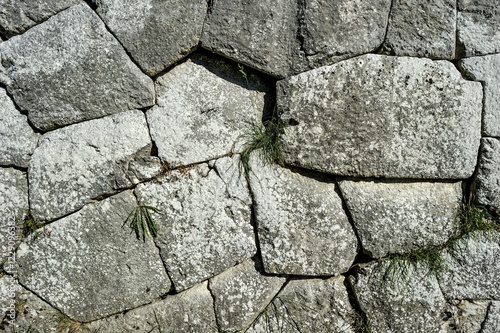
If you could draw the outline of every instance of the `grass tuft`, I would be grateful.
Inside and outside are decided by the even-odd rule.
[[[459,229],[456,236],[460,237],[466,235],[474,231],[500,231],[500,225],[492,221],[491,217],[484,206],[474,204],[474,200],[473,196],[470,196],[467,202],[462,204],[461,210],[459,216],[460,218]]]
[[[21,221],[18,220],[17,223],[21,225],[21,233],[24,238],[28,237],[30,234],[34,234],[33,238],[37,238],[42,234],[37,230],[41,228],[45,225],[42,222],[34,218],[29,210],[26,210],[25,213],[23,220]]]
[[[156,222],[151,213],[152,212],[157,213],[161,213],[157,208],[150,206],[143,205],[139,205],[130,213],[125,222],[124,225],[128,223],[131,229],[132,229],[131,233],[135,232],[137,239],[142,238],[144,242],[147,236],[157,237],[158,233]]]

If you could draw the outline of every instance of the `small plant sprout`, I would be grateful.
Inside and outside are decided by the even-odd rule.
[[[146,237],[147,236],[157,237],[158,231],[155,219],[153,217],[151,212],[160,213],[160,212],[157,208],[150,206],[143,205],[139,205],[130,213],[126,220],[124,224],[129,223],[130,228],[132,229],[131,233],[135,232],[137,239],[142,238],[144,242]]]
[[[40,221],[34,218],[29,210],[26,210],[23,220],[17,220],[17,224],[21,224],[21,232],[23,237],[27,237],[31,234],[35,235],[32,237],[36,238],[41,235],[40,234],[37,230],[43,227],[43,223]],[[46,233],[44,230],[43,234],[45,235]]]

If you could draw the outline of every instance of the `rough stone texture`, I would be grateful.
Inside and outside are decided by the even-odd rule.
[[[33,152],[36,147],[40,134],[36,134],[29,125],[26,116],[21,114],[16,108],[4,89],[0,87],[0,140],[2,144],[0,146],[0,165],[15,166],[26,168]]]
[[[496,333],[500,332],[500,301],[493,301],[490,306],[488,310],[487,317],[483,325],[483,329],[482,333]]]
[[[437,246],[445,243],[454,233],[462,198],[461,182],[449,183],[406,182],[402,183],[375,181],[357,181],[341,180],[339,185],[356,228],[364,250],[368,251],[372,257],[379,258],[391,253],[403,253],[426,246]]]
[[[290,124],[283,139],[283,144],[286,162],[293,165],[346,176],[461,179],[471,177],[475,167],[480,136],[482,91],[480,83],[465,81],[450,62],[425,59],[374,55],[370,54],[347,60],[337,64],[316,69],[278,82],[277,88],[278,110],[284,122]]]
[[[344,211],[334,183],[327,180],[322,181],[293,172],[275,165],[267,165],[261,161],[258,155],[254,153],[251,157],[250,183],[253,194],[255,207],[255,214],[261,253],[265,271],[269,273],[305,275],[335,275],[347,271],[355,259],[357,248],[357,239]]]
[[[207,10],[207,0],[169,0],[165,1],[151,0],[142,1],[126,0],[100,0],[98,5],[97,12],[109,28],[125,48],[138,65],[149,75],[154,75],[170,66],[190,53],[197,47],[201,35],[203,24]]]
[[[251,260],[247,260],[239,265],[231,268],[209,280],[209,287],[214,298],[214,302],[218,325],[222,332],[236,332],[245,331],[265,308],[278,292],[286,280],[284,277],[268,276],[262,275],[260,264]]]
[[[15,318],[15,299],[16,291],[18,287],[16,280],[9,276],[4,275],[0,277],[0,329],[6,329]]]
[[[301,332],[306,333],[333,332],[354,333],[355,331],[352,325],[353,313],[344,284],[344,276],[339,276],[324,280],[319,279],[303,280],[291,280],[266,309],[247,332],[251,333],[282,332]]]
[[[159,78],[156,82],[158,101],[157,105],[147,112],[148,121],[153,139],[158,148],[158,153],[161,159],[171,167],[202,162],[222,156],[232,152],[241,152],[245,135],[249,130],[252,123],[260,123],[262,118],[267,90],[263,83],[254,75],[247,75],[250,89],[246,89],[247,82],[236,66],[222,61],[208,58],[204,56],[195,56],[190,60],[178,66]]]
[[[470,56],[487,54],[500,52],[500,8],[496,1],[486,0],[458,0],[457,36],[459,44],[462,49],[460,51],[460,56]]]
[[[491,303],[487,301],[467,300],[462,300],[460,301],[452,301],[453,307],[452,311],[454,311],[453,318],[453,323],[456,328],[455,332],[460,333],[477,333],[482,332],[481,329],[483,323],[486,317],[490,304]]]
[[[489,299],[500,300],[500,279],[498,279],[498,273],[500,269],[500,232],[492,232],[488,233],[480,232],[475,232],[471,236],[460,241],[454,250],[447,250],[442,253],[445,260],[445,267],[442,273],[438,276],[443,293],[447,299],[474,299],[485,300]]]
[[[126,191],[94,204],[90,204],[77,212],[47,226],[49,235],[36,237],[31,236],[19,246],[17,253],[19,280],[22,284],[75,320],[90,321],[142,305],[168,292],[171,285],[153,241],[147,237],[145,241],[136,238],[124,224],[129,214],[136,206],[136,200],[131,192]]]
[[[0,0],[0,33],[8,37],[22,33],[31,27],[45,20],[51,16],[73,5],[81,3],[81,0],[6,0]]]
[[[390,262],[374,263],[364,267],[354,276],[350,280],[354,290],[356,299],[367,317],[367,322],[371,333],[444,333],[445,322],[443,320],[447,306],[446,300],[440,290],[436,277],[428,272],[428,268],[409,266],[408,274],[404,276],[397,272],[393,275],[388,270],[390,266]],[[383,279],[385,274],[389,280]]]
[[[484,89],[483,122],[483,136],[491,136],[500,137],[500,55],[487,55],[489,56],[475,57],[461,60],[459,64],[469,78],[475,80],[484,82],[483,85]]]
[[[48,133],[42,136],[39,147],[34,152],[29,169],[30,197],[31,210],[35,218],[43,220],[51,220],[65,215],[76,210],[100,196],[114,193],[117,189],[129,187],[138,182],[137,176],[142,176],[128,169],[130,162],[138,155],[137,164],[143,156],[150,153],[151,143],[145,118],[141,111],[130,111],[65,127]]]
[[[204,332],[209,333],[214,332],[218,332],[213,307],[213,300],[207,287],[207,283],[205,282],[188,290],[173,296],[168,296],[164,299],[155,303],[129,311],[125,314],[121,314],[94,322],[87,326],[93,333],[95,329],[99,332],[121,332],[126,333],[149,332],[154,332],[161,328],[161,332],[180,332],[193,333]]]
[[[242,171],[238,168],[239,158],[236,154],[233,158],[227,157],[208,164],[201,164],[191,169],[171,171],[162,178],[138,185],[136,191],[140,203],[156,207],[162,212],[155,217],[159,227],[159,233],[156,239],[163,260],[177,291],[184,290],[225,270],[253,256],[256,250],[250,211],[251,200]]]
[[[19,107],[27,111],[30,121],[38,128],[45,130],[124,111],[148,106],[154,104],[154,87],[152,81],[135,66],[121,46],[107,30],[97,15],[84,3],[69,8],[23,34],[0,44],[0,82],[5,84]]]
[[[481,147],[478,171],[475,182],[477,199],[478,203],[484,205],[497,214],[500,215],[500,139],[487,138],[483,138]]]

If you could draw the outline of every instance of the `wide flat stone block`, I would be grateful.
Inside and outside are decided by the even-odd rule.
[[[475,181],[477,200],[478,203],[485,206],[495,214],[500,215],[500,139],[488,138],[483,138],[480,152],[480,156],[478,170]]]
[[[301,167],[344,176],[444,179],[465,179],[472,175],[475,168],[481,132],[482,87],[480,83],[465,81],[450,62],[406,57],[393,57],[369,54],[300,74],[278,82],[277,87],[277,109],[287,126],[283,140],[283,145],[286,163]]]

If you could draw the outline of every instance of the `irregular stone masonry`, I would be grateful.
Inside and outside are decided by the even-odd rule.
[[[500,9],[494,0],[409,0],[122,0],[0,0],[0,332],[262,332],[497,333],[500,329],[500,230],[500,96]]]

